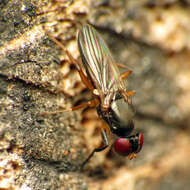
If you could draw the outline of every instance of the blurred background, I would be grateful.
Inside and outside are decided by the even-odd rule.
[[[12,7],[13,16],[17,5],[23,14],[23,10],[27,10],[28,18],[22,19],[28,24],[21,29],[14,25],[12,30],[23,36],[30,31],[36,44],[42,35],[43,43],[34,47],[41,52],[40,47],[45,44],[45,53],[33,53],[29,60],[35,60],[40,66],[40,73],[33,68],[28,70],[18,69],[16,74],[12,71],[15,66],[6,68],[2,63],[0,68],[2,76],[10,79],[15,78],[25,82],[31,84],[30,90],[37,86],[31,93],[34,109],[39,104],[40,109],[36,111],[29,108],[30,115],[32,121],[36,118],[36,114],[42,111],[54,111],[71,107],[92,98],[91,94],[82,83],[74,65],[70,63],[65,53],[60,51],[60,47],[49,41],[45,30],[61,42],[65,47],[75,58],[80,59],[76,41],[76,33],[81,24],[89,23],[97,29],[108,45],[116,62],[126,65],[133,72],[126,81],[127,89],[137,91],[132,100],[136,110],[135,123],[135,129],[133,133],[140,132],[144,133],[144,145],[136,159],[130,160],[117,154],[112,150],[108,149],[95,155],[90,161],[83,172],[74,168],[89,155],[90,151],[101,143],[100,133],[99,129],[102,124],[95,109],[86,109],[72,113],[65,113],[38,119],[36,128],[36,123],[31,124],[25,123],[23,133],[18,132],[18,127],[12,138],[23,152],[18,160],[19,170],[15,174],[15,168],[10,169],[16,182],[8,182],[6,186],[0,186],[15,189],[79,189],[102,190],[186,190],[190,190],[190,134],[190,6],[190,0],[184,0],[98,0],[94,1],[82,0],[53,0],[51,1],[22,1],[18,2],[6,1],[2,4],[3,10]],[[9,46],[4,42],[18,38],[17,34],[10,39],[1,36],[2,43],[0,51],[1,55]],[[11,154],[18,155],[18,151],[8,152],[6,146],[2,145],[3,149],[6,153],[2,160],[9,160]],[[62,160],[65,164],[61,172],[52,163]],[[26,45],[30,39],[23,37],[26,41],[18,41]],[[4,121],[3,119],[1,131],[6,131]],[[43,62],[52,63],[44,66]],[[28,114],[23,121],[28,121]],[[30,163],[31,168],[27,165],[26,160]],[[6,132],[2,136],[7,139]],[[18,140],[21,135],[23,140]],[[39,59],[33,58],[39,55]],[[111,136],[111,142],[115,138]],[[49,52],[48,48],[54,49]]]

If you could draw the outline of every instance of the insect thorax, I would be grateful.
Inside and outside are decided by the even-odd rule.
[[[102,109],[101,104],[97,107],[97,112],[102,119],[109,125],[111,131],[115,134],[121,137],[125,137],[129,135],[132,131],[134,127],[133,119],[135,114],[134,108],[133,108],[132,104],[128,104],[120,94],[117,94],[113,97],[115,97],[110,104],[109,108],[106,110]]]

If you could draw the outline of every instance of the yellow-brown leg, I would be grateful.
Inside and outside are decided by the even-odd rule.
[[[131,90],[133,91],[129,91],[127,92],[128,96],[132,96],[137,93],[135,92],[137,91]]]
[[[132,153],[128,155],[128,159],[131,160],[135,158],[136,158],[136,153]]]
[[[94,100],[90,100],[86,102],[80,104],[72,108],[63,110],[59,110],[54,112],[43,112],[40,114],[44,116],[48,115],[52,115],[60,113],[68,112],[78,110],[83,108],[90,107],[92,108],[97,106],[99,104],[99,100],[97,99],[92,99]]]
[[[82,81],[89,90],[93,93],[94,88],[92,84],[88,79],[82,70],[82,68],[81,63],[74,58],[73,57],[69,52],[70,51],[66,50],[62,43],[60,43],[57,39],[52,36],[46,31],[46,32],[50,39],[60,47],[67,55],[71,62],[75,64],[77,71],[78,71]]]
[[[127,77],[128,79],[128,77],[132,72],[132,70],[129,70],[125,72],[120,75],[120,79],[123,80],[125,80]]]
[[[87,107],[91,107],[91,108],[95,107],[99,104],[99,100],[98,99],[94,99],[92,100],[91,100],[87,102],[81,103],[81,104],[76,106],[72,108],[71,107],[71,111],[73,111]]]
[[[128,104],[131,104],[132,103],[130,97],[134,95],[136,92],[134,91],[130,91],[128,92],[124,91],[123,90],[122,95],[124,98],[126,102],[127,100]]]
[[[133,89],[133,91],[130,91],[126,92],[126,91],[122,93],[122,94],[127,102],[130,104],[131,103],[131,99],[130,101],[129,97],[132,96],[136,93]],[[127,77],[128,79],[128,77],[132,72],[133,71],[129,70],[125,72],[120,75],[120,80],[125,80]]]
[[[121,68],[127,69],[129,68],[125,65],[120,63],[117,63],[117,66]]]

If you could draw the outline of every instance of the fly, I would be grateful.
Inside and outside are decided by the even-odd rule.
[[[108,127],[102,126],[101,129],[101,133],[103,144],[99,147],[94,149],[84,162],[83,161],[82,168],[88,162],[95,152],[99,152],[105,149],[109,146],[108,135],[109,130],[118,137],[113,145],[115,151],[119,154],[124,156],[128,156],[129,159],[135,158],[137,153],[141,150],[144,140],[143,134],[139,133],[130,136],[134,128],[134,124],[133,119],[134,119],[135,111],[133,107],[131,101],[131,97],[136,93],[133,91],[127,91],[124,81],[132,72],[129,70],[121,74],[120,74],[118,66],[119,64],[116,63],[112,57],[110,52],[106,44],[99,34],[92,26],[88,25],[84,25],[79,31],[77,36],[78,46],[82,62],[80,62],[73,58],[71,54],[55,39],[51,37],[52,40],[60,46],[66,53],[69,58],[75,65],[78,71],[82,81],[85,85],[91,92],[94,99],[87,102],[81,104],[70,109],[72,111],[87,107],[96,107],[98,114],[102,120],[104,120]]]

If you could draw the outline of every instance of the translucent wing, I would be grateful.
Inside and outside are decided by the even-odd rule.
[[[104,41],[95,29],[89,25],[84,25],[78,34],[78,44],[80,52],[82,58],[82,62],[85,68],[87,73],[94,85],[97,90],[105,95],[112,91],[116,91],[120,88],[121,82],[119,78],[120,74],[117,66],[113,59],[109,50],[107,46]]]

